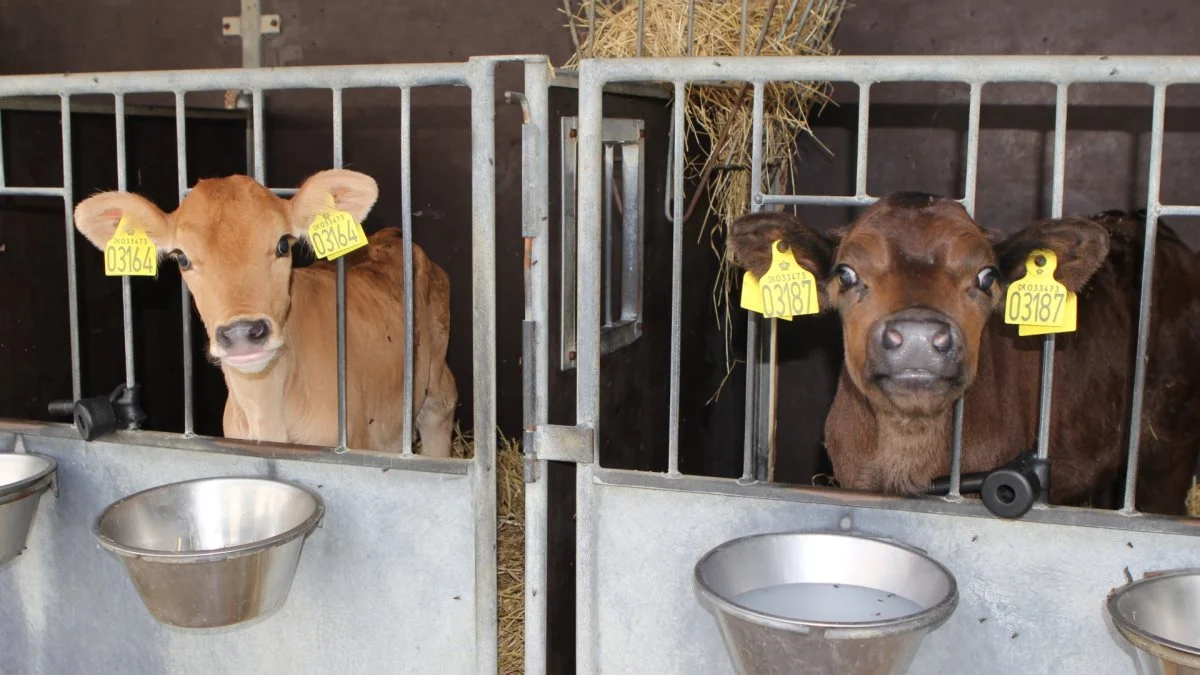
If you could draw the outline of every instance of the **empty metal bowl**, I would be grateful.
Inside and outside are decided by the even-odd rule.
[[[1142,672],[1148,675],[1200,675],[1200,569],[1174,571],[1145,578],[1121,587],[1109,595],[1107,607],[1116,628],[1124,638],[1134,645]]]
[[[955,609],[958,599],[956,580],[945,567],[912,547],[856,535],[825,533],[776,533],[744,537],[724,543],[705,554],[695,566],[694,583],[700,600],[716,617],[735,667],[744,675],[788,674],[871,675],[897,675],[908,670],[926,633],[942,624]]]
[[[154,617],[165,624],[186,628],[215,628],[229,626],[267,615],[282,606],[287,598],[306,537],[316,528],[324,514],[324,502],[317,493],[299,485],[272,479],[231,477],[198,479],[168,484],[136,493],[110,505],[97,519],[94,530],[98,541],[123,562],[145,606]]]
[[[57,466],[56,460],[42,455],[23,453],[0,453],[0,565],[16,557],[25,549],[34,516],[42,494],[51,487]]]

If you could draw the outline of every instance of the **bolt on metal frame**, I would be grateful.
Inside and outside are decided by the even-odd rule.
[[[420,457],[412,453],[412,388],[413,336],[411,322],[405,335],[405,396],[402,405],[406,421],[402,453],[394,457],[346,447],[345,259],[337,259],[336,311],[339,432],[337,446],[325,461],[403,469],[457,473],[471,472],[475,519],[475,632],[478,642],[477,673],[494,673],[497,666],[496,548],[496,489],[494,473],[496,451],[495,310],[496,205],[495,162],[495,69],[503,62],[525,63],[527,80],[534,106],[543,120],[548,116],[546,98],[547,58],[543,56],[475,57],[464,63],[279,68],[268,70],[206,70],[0,77],[0,98],[20,96],[58,96],[61,102],[63,187],[8,186],[0,158],[0,196],[60,197],[63,201],[66,244],[73,400],[82,398],[72,168],[71,100],[77,95],[107,95],[115,97],[117,189],[127,189],[125,97],[130,94],[169,93],[174,95],[179,198],[188,194],[185,96],[191,92],[249,89],[252,96],[253,177],[266,185],[263,106],[264,91],[295,89],[329,89],[332,95],[333,167],[340,168],[344,162],[343,90],[370,88],[400,89],[401,159],[406,318],[412,321],[411,90],[418,87],[465,86],[471,91],[473,360],[475,455],[469,462]],[[145,432],[124,436],[129,442],[214,452],[240,452],[212,446],[194,435],[193,356],[191,344],[191,304],[188,289],[181,281],[184,379],[184,428],[181,436]],[[126,385],[134,385],[133,302],[129,278],[122,278],[122,295]],[[544,155],[545,137],[532,136],[524,150],[541,152],[528,166],[539,173],[528,179],[545,187],[548,171]],[[539,380],[546,382],[546,354],[539,353]],[[535,509],[530,519],[544,531],[546,518]],[[281,196],[295,194],[295,188],[270,188]],[[545,419],[546,404],[543,392],[538,410]],[[545,630],[532,621],[530,630]],[[534,247],[544,249],[544,237]]]
[[[1126,495],[1123,508],[1116,513],[1093,510],[1059,510],[1041,504],[1027,519],[1105,527],[1172,531],[1172,526],[1147,516],[1136,519],[1136,489],[1154,253],[1159,216],[1200,216],[1200,206],[1162,204],[1160,186],[1167,87],[1172,85],[1200,83],[1200,57],[1115,57],[1081,56],[779,57],[584,59],[579,70],[578,247],[577,426],[599,436],[601,268],[597,252],[601,250],[602,149],[603,93],[606,84],[664,82],[674,85],[674,129],[682,129],[685,86],[692,83],[749,82],[753,84],[752,212],[769,205],[867,206],[878,199],[866,193],[870,91],[872,84],[887,82],[941,82],[969,84],[970,95],[963,205],[973,214],[977,187],[981,94],[987,83],[1050,83],[1056,86],[1052,217],[1063,216],[1068,90],[1075,83],[1137,83],[1154,87],[1145,238],[1127,461]],[[767,194],[763,190],[763,98],[765,82],[776,81],[850,81],[859,86],[855,193],[847,196]],[[594,549],[597,512],[593,484],[605,473],[594,454],[591,462],[579,466],[577,476],[577,643],[577,662],[580,673],[594,672],[597,666]],[[754,483],[755,450],[762,445],[761,429],[772,427],[775,396],[773,358],[760,365],[758,354],[761,316],[749,314],[747,336],[747,391],[743,474],[737,494],[765,494],[778,489]],[[679,383],[681,248],[682,218],[676,218],[672,264],[671,354],[668,462],[667,473],[618,476],[614,483],[702,491],[724,479],[696,480],[679,474]],[[961,514],[977,512],[960,495],[963,405],[960,399],[953,415],[952,484],[949,496],[940,500],[897,500],[895,508]],[[1048,456],[1054,337],[1044,337],[1037,452],[1040,457]],[[683,134],[674,137],[674,214],[683,213]],[[801,500],[842,503],[846,501],[808,493]],[[767,397],[759,387],[760,370],[768,370]],[[769,326],[773,338],[775,320]]]

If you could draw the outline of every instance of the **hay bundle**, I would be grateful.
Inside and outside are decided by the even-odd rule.
[[[768,55],[833,55],[832,38],[848,0],[749,0],[743,41],[743,3],[738,0],[601,0],[582,0],[574,10],[563,0],[576,50],[567,68],[587,57],[612,58],[637,57],[639,38],[639,4],[642,16],[641,55],[646,57]],[[689,215],[702,195],[707,195],[706,225],[699,231],[698,242],[707,234],[711,248],[722,262],[714,290],[714,306],[720,327],[731,320],[729,301],[733,280],[729,263],[724,256],[724,225],[750,209],[750,172],[752,145],[752,97],[748,84],[689,86],[686,91],[688,177],[700,183],[696,193],[685,202],[685,215]],[[796,139],[803,133],[810,133],[809,115],[830,101],[831,82],[774,82],[764,87],[764,177],[768,185],[788,186],[792,178]],[[730,367],[730,333],[726,331],[726,367]],[[689,25],[692,33],[691,51],[688,43]],[[694,9],[694,18],[689,21],[689,9]]]
[[[499,675],[516,675],[524,672],[524,563],[525,541],[523,461],[519,440],[507,438],[499,433],[495,470],[497,485],[497,574]],[[464,433],[456,423],[453,440],[453,457],[470,458],[474,456],[474,441],[469,432]]]

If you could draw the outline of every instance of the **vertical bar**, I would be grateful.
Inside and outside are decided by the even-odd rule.
[[[74,201],[73,196],[73,174],[70,99],[69,95],[63,94],[60,106],[64,206],[68,287],[69,323],[71,358],[72,392],[73,400],[79,400],[82,396],[77,269],[75,243],[75,230],[73,220]]]
[[[595,24],[596,0],[590,0],[589,10],[588,14],[589,20],[589,27],[587,43],[588,44],[587,55],[590,57],[594,57],[595,33]]]
[[[135,369],[134,358],[132,295],[130,278],[126,276],[121,279],[122,289],[123,323],[125,370],[125,385],[131,389],[135,384]],[[117,172],[117,190],[122,191],[127,190],[126,128],[125,120],[125,101],[123,93],[114,94],[114,105]]]
[[[868,151],[870,94],[871,82],[858,82],[860,91],[859,100],[857,140],[856,177],[855,197],[865,197],[867,193],[867,171]]]
[[[533,418],[525,424],[543,425],[548,423],[549,351],[549,234],[547,230],[549,219],[549,177],[548,143],[550,119],[548,101],[549,63],[542,59],[525,65],[525,91],[533,130],[524,149],[526,175],[524,180],[529,200],[524,209],[524,228],[533,233],[530,300],[529,306],[534,324],[534,395]],[[533,468],[538,479],[525,485],[525,543],[526,549],[524,587],[525,675],[546,675],[547,624],[548,491],[547,462],[539,459]]]
[[[1136,514],[1136,492],[1146,371],[1146,365],[1149,336],[1149,321],[1158,220],[1160,207],[1160,189],[1166,97],[1166,84],[1156,84],[1154,90],[1152,127],[1150,151],[1145,233],[1134,376],[1132,395],[1129,448],[1123,514]]]
[[[184,402],[184,436],[194,435],[194,380],[192,332],[191,298],[187,285],[180,281],[183,356]],[[176,90],[175,97],[177,170],[177,185],[180,202],[186,197],[188,181],[187,162],[185,92]],[[255,112],[258,112],[256,99]]]
[[[265,165],[265,140],[263,136],[264,125],[263,121],[264,111],[264,97],[262,89],[253,89],[252,94],[252,119],[254,146],[254,178],[261,183],[266,184]]]
[[[638,14],[636,50],[635,55],[639,58],[643,56],[644,38],[644,30],[645,0],[638,0]],[[3,174],[0,174],[1,179]]]
[[[259,0],[242,0],[240,16],[241,22],[242,68],[258,68],[261,64],[261,14]]]
[[[760,402],[758,394],[760,365],[759,327],[762,320],[760,315],[748,312],[746,359],[746,410],[744,436],[744,469],[743,482],[754,480],[754,458],[758,444],[757,432]],[[753,88],[751,185],[751,212],[756,213],[762,210],[760,194],[762,189],[763,120],[764,112],[764,83],[755,81]],[[767,364],[770,368],[775,364]]]
[[[346,332],[345,259],[343,255],[336,260],[336,293],[335,298],[336,310],[337,380],[338,423],[338,451],[344,451],[348,448],[347,429],[346,372]],[[333,167],[339,169],[343,167],[343,106],[342,89],[333,87],[332,92],[333,156]]]
[[[1065,186],[1065,167],[1068,97],[1068,85],[1060,82],[1056,89],[1056,116],[1054,141],[1053,178],[1051,218],[1062,218]],[[1054,357],[1056,337],[1053,333],[1045,336],[1042,347],[1042,368],[1039,398],[1039,412],[1037,438],[1037,458],[1042,459],[1048,458],[1048,450],[1051,415]]]
[[[3,125],[2,127],[3,114],[0,110],[0,187],[6,187],[7,185],[4,163],[3,142]]]
[[[673,116],[675,128],[681,132],[674,135],[673,160],[672,158],[674,183],[673,198],[673,229],[671,303],[671,341],[669,399],[668,476],[679,476],[679,416],[680,398],[682,322],[682,271],[684,212],[684,188],[685,134],[681,131],[685,129],[684,115],[686,106],[684,81],[676,81],[674,85]]]
[[[401,91],[401,180],[402,202],[402,234],[403,246],[405,310],[403,414],[402,454],[405,458],[412,456],[412,448],[414,417],[414,387],[413,360],[415,321],[413,303],[412,236],[411,153],[411,89],[406,87]]]
[[[496,203],[495,164],[495,60],[477,60],[471,81],[472,159],[472,304],[474,323],[472,334],[473,356],[475,454],[471,473],[475,512],[476,570],[475,587],[476,615],[477,671],[480,675],[497,673],[496,486],[494,472],[496,452],[495,365],[496,315],[495,311]]]
[[[740,57],[746,55],[746,45],[748,26],[748,10],[749,0],[742,0],[741,23],[740,29],[739,52]]]
[[[576,408],[577,424],[593,431],[593,448],[600,444],[599,410],[600,338],[599,314],[600,294],[600,273],[597,252],[601,243],[602,83],[585,60],[579,68],[578,161],[577,221],[578,227],[578,251],[588,253],[577,257],[577,351]],[[576,670],[579,675],[590,675],[596,672],[596,574],[594,552],[596,521],[592,499],[593,463],[576,465],[576,546]],[[683,127],[677,127],[676,134],[686,133]]]
[[[692,56],[695,54],[694,35],[695,20],[696,0],[689,0],[688,11],[687,56]]]
[[[979,137],[982,83],[974,82],[970,84],[970,96],[964,183],[964,208],[974,217],[977,189]],[[951,499],[961,498],[961,476],[965,406],[965,399],[961,397],[955,402],[952,419],[950,485],[947,496]]]
[[[604,279],[603,290],[604,298],[603,313],[604,325],[609,326],[613,324],[612,307],[613,271],[612,261],[613,255],[613,234],[614,204],[613,199],[614,189],[614,149],[612,145],[604,145],[604,229],[603,240],[606,245],[603,249]]]

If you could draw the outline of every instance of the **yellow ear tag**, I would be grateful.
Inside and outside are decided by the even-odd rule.
[[[1020,336],[1039,335],[1054,333],[1072,332],[1076,331],[1077,309],[1077,297],[1053,277],[1057,264],[1057,258],[1055,252],[1045,249],[1038,249],[1031,252],[1026,261],[1026,275],[1010,285],[1006,293],[1005,322],[1019,326],[1018,332]]]
[[[367,235],[350,213],[336,209],[333,197],[329,196],[329,209],[317,215],[308,228],[309,241],[317,258],[324,258],[332,261],[368,244]]]
[[[155,277],[157,273],[158,248],[148,237],[143,230],[128,231],[128,218],[123,215],[119,221],[113,236],[105,245],[105,276],[144,276]]]
[[[761,314],[766,318],[779,318],[789,321],[795,316],[819,313],[817,283],[814,275],[797,263],[791,250],[781,251],[781,241],[772,243],[772,264],[762,278],[756,279],[749,271],[744,275],[741,302],[741,307]]]

